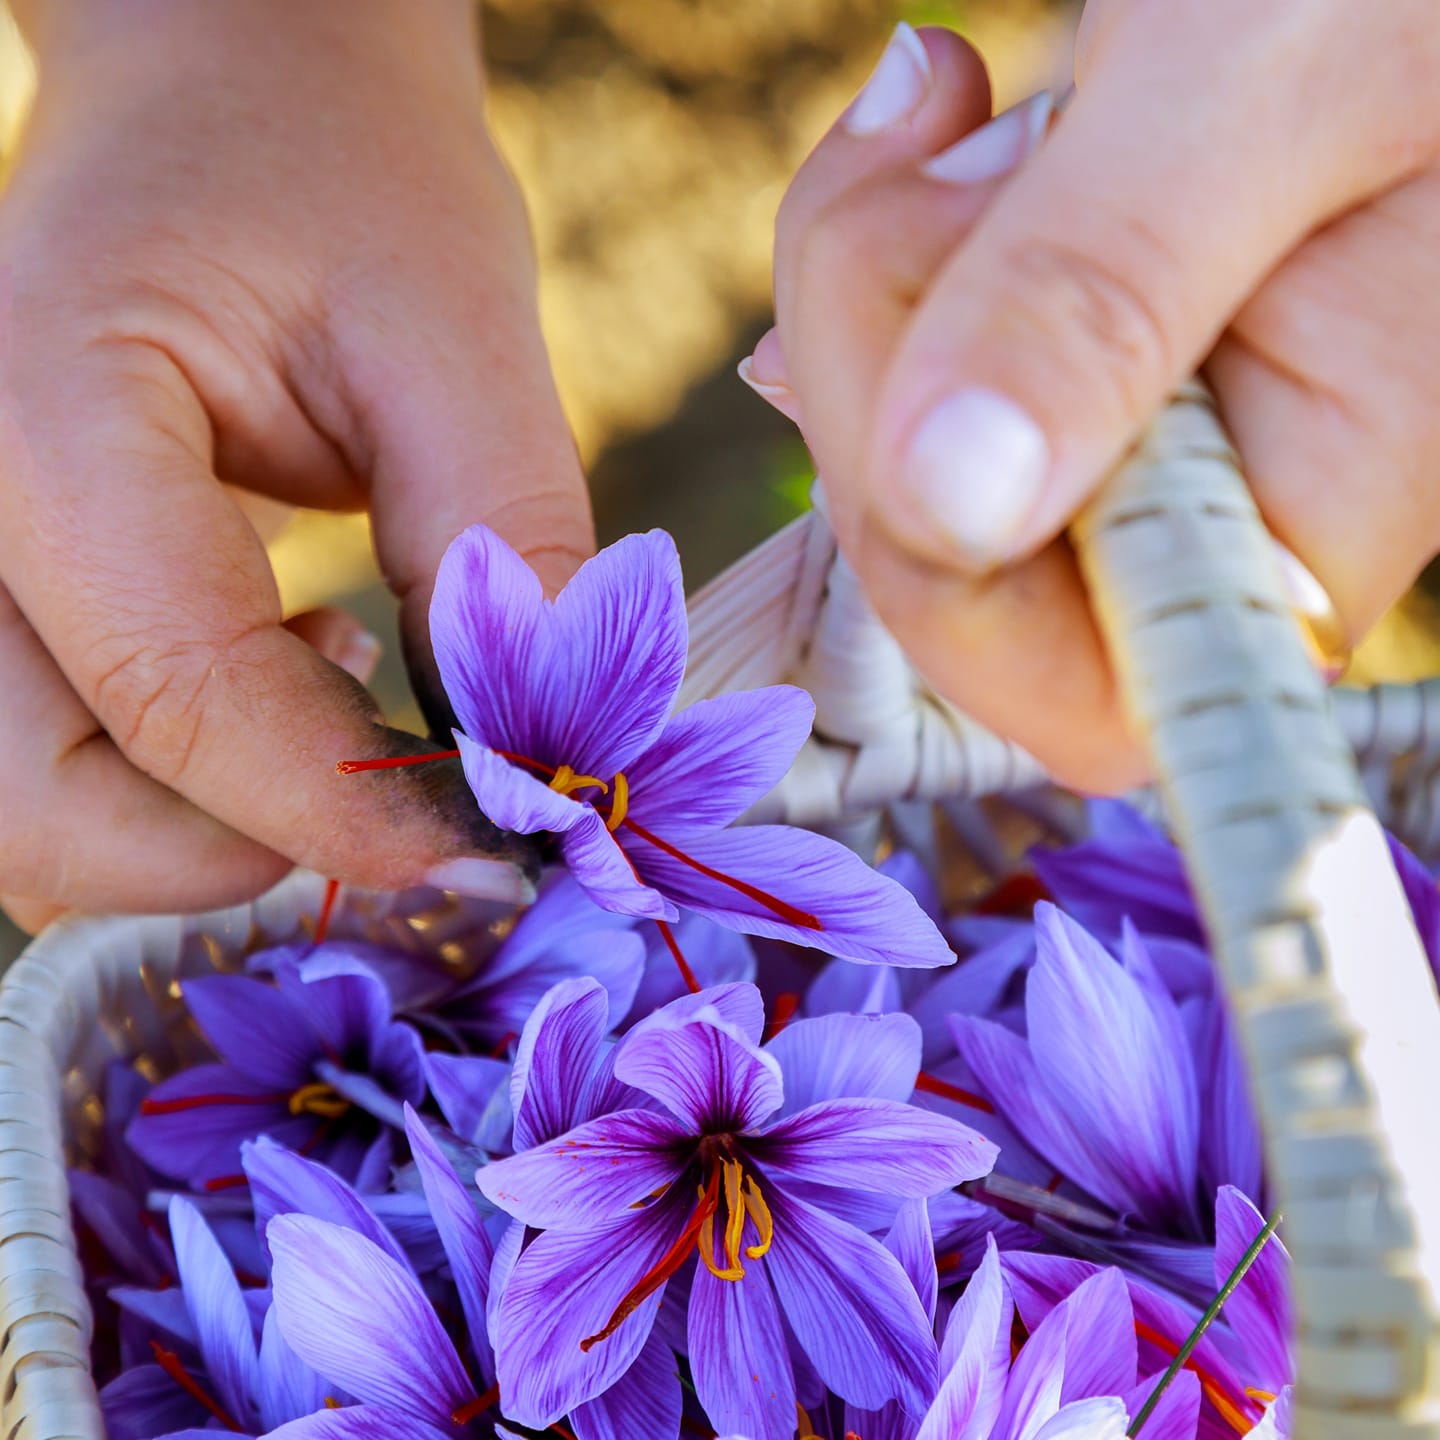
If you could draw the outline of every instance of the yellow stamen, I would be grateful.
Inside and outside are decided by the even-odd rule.
[[[333,1396],[326,1396],[324,1400],[324,1405],[326,1409],[338,1409],[342,1408],[341,1402]]]
[[[567,765],[559,766],[549,784],[549,788],[563,795],[569,795],[579,788],[596,787],[604,794],[608,794],[609,786],[597,777],[577,773],[573,768]]]
[[[729,1160],[724,1163],[724,1185],[727,1210],[727,1222],[725,1236],[725,1257],[728,1268],[743,1271],[740,1261],[740,1252],[745,1216],[745,1210],[742,1200],[742,1182],[744,1178],[744,1171],[739,1161]]]
[[[1244,1392],[1246,1396],[1266,1404],[1273,1403],[1277,1398],[1274,1393],[1253,1387],[1246,1386]]]
[[[798,1419],[797,1440],[820,1440],[805,1409],[797,1403],[797,1413]]]
[[[607,820],[607,828],[613,832],[624,822],[628,809],[629,792],[628,779],[623,772],[617,772],[613,778],[614,792],[610,814]]]
[[[714,1217],[713,1213],[705,1218],[696,1242],[696,1247],[703,1263],[716,1278],[733,1281],[743,1279],[744,1269],[737,1265],[733,1268],[721,1269],[714,1260]]]
[[[314,1082],[300,1087],[291,1094],[288,1101],[288,1109],[291,1115],[297,1116],[308,1113],[327,1119],[338,1119],[348,1112],[352,1104],[337,1092],[329,1083]]]
[[[773,1218],[760,1190],[752,1177],[747,1174],[745,1178],[744,1206],[759,1233],[759,1244],[745,1247],[745,1255],[752,1259],[762,1258],[770,1249],[773,1238]]]

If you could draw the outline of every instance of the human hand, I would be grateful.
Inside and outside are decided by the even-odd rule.
[[[1423,0],[1367,8],[1342,0],[1176,0],[1164,5],[1091,0],[1079,40],[1076,97],[1043,145],[1047,111],[1038,101],[977,130],[989,113],[988,83],[976,54],[948,31],[899,32],[866,89],[806,162],[784,202],[776,232],[776,325],[748,366],[750,381],[798,418],[824,479],[837,535],[882,615],[933,684],[969,712],[1026,746],[1062,780],[1085,789],[1118,789],[1143,775],[1143,753],[1126,727],[1070,549],[1057,536],[1177,384],[1203,362],[1269,528],[1323,584],[1353,638],[1399,596],[1440,545],[1440,16]]]
[[[42,85],[0,215],[0,617],[0,889],[13,916],[32,929],[58,908],[191,910],[253,896],[298,862],[350,882],[397,889],[430,878],[455,888],[518,893],[519,873],[481,857],[525,855],[481,818],[456,763],[340,778],[335,761],[428,748],[383,726],[361,684],[368,649],[355,623],[324,611],[284,626],[266,554],[246,516],[246,491],[309,507],[371,509],[381,567],[403,604],[403,628],[422,700],[443,717],[425,626],[431,582],[446,543],[472,521],[493,525],[557,588],[593,545],[586,492],[539,340],[528,234],[519,198],[485,131],[474,15],[467,0],[153,0],[141,9],[83,0],[43,0],[16,8],[37,49]]]

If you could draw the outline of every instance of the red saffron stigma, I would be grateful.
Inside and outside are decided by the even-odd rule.
[[[204,1183],[204,1189],[208,1192],[216,1192],[236,1188],[243,1188],[249,1185],[248,1177],[239,1173],[212,1178]]]
[[[662,1258],[636,1284],[621,1300],[602,1330],[580,1341],[581,1351],[588,1353],[596,1344],[610,1337],[630,1315],[651,1295],[661,1288],[685,1263],[706,1220],[714,1215],[718,1207],[720,1168],[715,1166],[706,1187],[680,1235]]]
[[[317,919],[313,943],[317,945],[325,940],[340,888],[340,882],[334,878],[326,881],[325,895]]]
[[[801,996],[794,992],[784,992],[775,997],[771,1017],[762,1037],[762,1043],[767,1043],[783,1032],[797,1012],[801,1001]]]
[[[698,993],[703,989],[680,948],[670,925],[665,921],[657,919],[655,923],[680,972],[681,977],[689,993],[694,994]]]
[[[1248,1434],[1256,1422],[1246,1414],[1243,1404],[1231,1397],[1217,1379],[1203,1368],[1192,1355],[1183,1365],[1197,1375],[1204,1394],[1225,1421],[1240,1435]],[[1172,1358],[1179,1352],[1181,1346],[1137,1318],[1134,1327],[1138,1338],[1153,1344]]]
[[[1022,915],[1028,917],[1033,911],[1036,904],[1042,901],[1052,901],[1054,897],[1038,876],[1028,872],[1012,874],[1002,880],[974,905],[973,913],[985,915]]]
[[[512,1030],[506,1032],[492,1048],[489,1054],[491,1058],[502,1059],[510,1045],[519,1038],[518,1032]]]
[[[762,905],[782,920],[797,927],[821,931],[825,928],[820,919],[814,915],[799,909],[757,887],[703,864],[627,816],[621,827],[632,831],[642,839],[709,878],[726,885]]]
[[[963,1258],[963,1252],[955,1250],[936,1254],[936,1269],[938,1275],[944,1275],[958,1271]]]
[[[337,774],[346,775],[367,771],[397,768],[455,758],[459,758],[459,749],[417,755],[391,758],[387,757],[364,760],[343,760],[336,763],[335,770]]]
[[[176,1353],[163,1347],[158,1341],[152,1339],[149,1343],[156,1362],[160,1369],[231,1432],[243,1433],[242,1428],[224,1409],[187,1371]]]
[[[221,1106],[251,1106],[285,1104],[289,1097],[283,1094],[256,1096],[216,1093],[162,1100],[148,1098],[141,1102],[140,1114],[147,1116],[159,1116],[185,1112],[197,1109]]]
[[[915,1084],[916,1091],[948,1099],[956,1103],[991,1114],[995,1114],[995,1107],[991,1102],[962,1088],[940,1079],[926,1072],[921,1072],[917,1077]]]
[[[493,1406],[497,1405],[499,1400],[499,1383],[493,1385],[482,1394],[451,1411],[451,1422],[457,1426],[464,1426]]]

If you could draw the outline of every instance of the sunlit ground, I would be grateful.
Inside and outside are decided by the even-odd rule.
[[[707,578],[794,513],[809,477],[808,460],[793,431],[734,378],[734,364],[768,325],[770,250],[775,211],[789,177],[863,80],[895,19],[958,25],[987,57],[1000,107],[1040,88],[1067,84],[1070,35],[1077,6],[1029,0],[906,3],[884,0],[494,0],[485,7],[495,130],[528,198],[541,265],[543,319],[561,391],[592,481],[602,538],[657,523],[676,533],[691,583]],[[420,725],[397,661],[390,602],[378,580],[363,517],[295,516],[270,544],[274,567],[290,611],[333,600],[350,605],[388,644],[376,692],[396,723]],[[1409,605],[1385,622],[1358,658],[1353,674],[1365,680],[1440,672],[1436,627],[1427,610]],[[29,77],[11,34],[0,45],[0,137],[11,131],[23,112]]]

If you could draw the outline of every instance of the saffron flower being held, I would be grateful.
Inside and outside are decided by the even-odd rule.
[[[453,541],[440,567],[431,607],[431,635],[440,675],[457,718],[457,750],[481,810],[498,825],[521,834],[553,833],[566,866],[601,908],[670,924],[686,908],[736,930],[795,942],[861,961],[934,967],[952,962],[950,946],[904,890],[834,841],[786,826],[727,828],[782,778],[810,732],[815,707],[804,692],[788,685],[726,695],[672,714],[687,659],[687,625],[679,560],[672,539],[661,530],[626,537],[586,563],[554,601],[546,600],[534,571],[495,533],[477,524]],[[346,773],[396,762],[342,762]]]
[[[768,1050],[760,1047],[763,1011],[755,988],[736,984],[674,1003],[630,1032],[614,1052],[613,1078],[656,1107],[620,1109],[480,1171],[477,1182],[488,1200],[543,1233],[527,1246],[504,1281],[495,1330],[498,1378],[507,1416],[540,1430],[614,1385],[646,1348],[667,1284],[696,1260],[688,1309],[688,1354],[697,1397],[718,1430],[789,1440],[796,1427],[796,1379],[786,1331],[827,1388],[858,1406],[876,1410],[893,1400],[918,1417],[935,1393],[939,1360],[928,1314],[908,1273],[885,1246],[844,1217],[857,1192],[877,1192],[884,1201],[923,1200],[991,1169],[996,1147],[964,1125],[906,1104],[919,1068],[920,1030],[907,1016],[832,1017],[793,1023]],[[809,1059],[823,1039],[827,1064],[794,1076],[803,1107],[787,1105],[780,1054]]]

